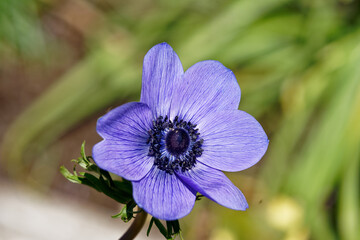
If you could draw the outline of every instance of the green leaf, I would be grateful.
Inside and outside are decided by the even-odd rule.
[[[110,173],[106,171],[99,168],[98,168],[100,172],[101,176],[103,176],[108,180],[109,184],[111,187],[115,187],[115,185],[112,179],[110,174],[108,174]],[[93,165],[97,167],[94,163]]]
[[[73,174],[64,167],[60,167],[60,171],[65,178],[72,182],[89,186],[113,199],[118,202],[123,204],[127,204],[126,221],[130,220],[133,216],[133,209],[136,205],[132,198],[132,187],[131,182],[126,180],[120,181],[113,181],[110,174],[106,171],[99,168],[96,164],[91,162],[92,156],[86,156],[85,149],[85,142],[83,142],[80,153],[82,157],[71,161],[75,162],[74,170]],[[92,172],[96,173],[96,176],[88,172],[76,172],[76,166],[79,165],[86,170]],[[131,205],[128,204],[131,203]]]
[[[152,217],[149,224],[147,231],[147,236],[149,236],[150,232],[154,222],[154,217]]]
[[[167,231],[170,236],[173,235],[173,230],[172,226],[171,221],[166,221]]]
[[[171,235],[170,237],[166,229],[162,223],[161,223],[159,219],[153,217],[155,225],[157,226],[161,234],[167,239],[169,239],[170,238],[171,240]]]
[[[111,216],[111,218],[118,218],[122,215],[122,211],[119,213]]]
[[[89,167],[89,162],[88,162],[84,159],[80,158],[76,160],[76,163],[81,167],[87,170]]]
[[[121,190],[123,194],[126,194],[132,196],[132,186],[131,182],[123,179],[122,181],[116,181],[118,180],[113,181],[115,188]]]
[[[86,168],[86,170],[100,174],[101,172],[101,170],[96,164],[90,163],[89,164]]]
[[[178,220],[173,220],[175,221],[169,221],[171,224],[174,231],[174,234],[176,234],[180,233],[180,229],[181,231],[180,226],[180,225]]]
[[[136,206],[136,204],[134,200],[130,200],[126,205],[126,214],[128,221],[132,219],[133,217],[134,210],[133,212],[133,210]]]
[[[128,202],[132,199],[132,196],[129,196],[126,192],[121,190],[122,189],[111,188],[107,185],[106,181],[99,179],[92,175],[88,173],[85,173],[84,176],[93,186],[96,186],[94,188],[99,191],[102,192],[113,199],[123,204],[127,203]]]
[[[95,184],[91,181],[85,177],[79,177],[80,183],[81,184],[88,186],[93,188],[99,192],[102,192],[100,188]]]
[[[118,218],[120,217],[124,222],[128,222],[131,218],[128,218],[128,210],[127,205],[124,205],[120,212],[121,213],[119,213],[110,217],[114,218]]]
[[[203,197],[205,196],[200,194],[196,196],[196,201],[202,200],[200,199]]]
[[[85,152],[85,142],[84,140],[81,146],[81,150],[80,153],[83,159],[87,159]]]
[[[61,166],[60,169],[61,174],[67,179],[70,181],[74,183],[79,183],[80,185],[81,181],[78,177],[74,175],[67,169],[63,166]]]

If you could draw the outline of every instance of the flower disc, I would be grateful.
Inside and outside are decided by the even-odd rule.
[[[166,147],[169,152],[174,155],[179,155],[187,151],[188,148],[190,143],[190,138],[186,130],[179,128],[177,129],[171,130],[167,133],[166,138]]]

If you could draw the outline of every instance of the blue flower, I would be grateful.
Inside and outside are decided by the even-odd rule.
[[[261,125],[250,115],[238,109],[241,92],[234,74],[220,63],[216,61],[204,61],[197,63],[184,72],[178,56],[167,43],[162,43],[151,48],[144,58],[141,97],[140,102],[133,102],[125,104],[112,110],[98,120],[97,131],[104,140],[94,146],[93,157],[97,165],[132,182],[134,199],[139,206],[155,217],[164,220],[175,220],[189,214],[194,205],[197,192],[226,207],[237,210],[245,210],[248,205],[242,193],[221,171],[235,172],[246,169],[257,163],[266,152],[269,140]]]

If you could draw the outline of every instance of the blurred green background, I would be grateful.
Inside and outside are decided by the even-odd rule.
[[[184,239],[285,239],[289,240],[316,239],[336,239],[353,240],[360,239],[360,63],[360,0],[237,0],[194,1],[144,0],[140,1],[122,0],[0,0],[0,136],[1,142],[0,181],[9,183],[25,184],[46,196],[55,191],[76,199],[117,209],[116,203],[85,187],[71,184],[59,174],[59,165],[72,166],[69,159],[78,158],[81,142],[87,140],[87,153],[99,139],[95,131],[96,119],[109,109],[128,101],[140,100],[142,60],[147,51],[155,44],[167,41],[178,54],[185,69],[199,61],[209,59],[218,60],[234,72],[242,90],[241,109],[256,117],[262,124],[270,139],[269,149],[264,158],[255,166],[242,172],[227,174],[247,197],[250,207],[246,212],[231,211],[208,200],[199,201],[191,214],[181,220]]]

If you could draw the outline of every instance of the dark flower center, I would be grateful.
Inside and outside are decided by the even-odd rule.
[[[182,154],[187,151],[188,147],[190,143],[190,138],[186,130],[185,130],[181,128],[176,128],[178,129],[170,130],[166,135],[165,140],[166,144],[166,148],[170,153],[174,155],[178,155]]]
[[[197,125],[181,120],[180,121],[177,115],[172,122],[166,115],[165,117],[160,116],[153,122],[153,126],[149,131],[149,137],[147,142],[149,145],[149,150],[148,155],[154,157],[154,164],[161,170],[165,171],[170,174],[180,170],[183,172],[191,169],[196,163],[196,158],[201,156],[203,151],[202,146],[204,140],[199,138],[200,134],[196,128]]]

